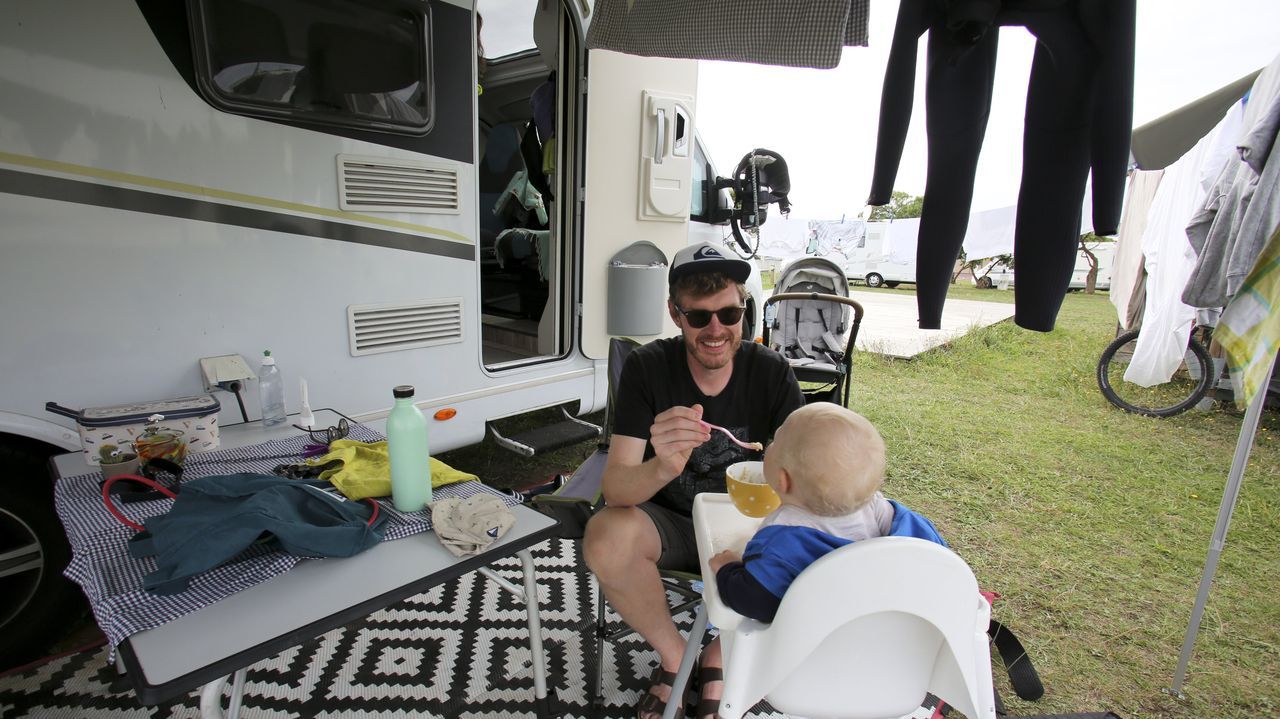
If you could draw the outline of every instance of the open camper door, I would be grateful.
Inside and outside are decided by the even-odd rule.
[[[627,55],[605,50],[589,50],[582,284],[581,348],[586,356],[598,359],[606,358],[610,328],[609,266],[613,256],[638,242],[649,242],[665,255],[667,263],[688,241],[688,224],[693,181],[694,133],[694,100],[697,88],[697,62]],[[665,273],[663,269],[661,293],[654,298],[649,291],[625,297],[626,313],[656,313],[643,318],[654,332],[619,331],[642,341],[655,336],[675,334],[675,328],[665,311]]]

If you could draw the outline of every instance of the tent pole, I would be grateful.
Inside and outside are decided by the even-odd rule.
[[[1273,357],[1273,363],[1267,378],[1247,408],[1241,429],[1227,483],[1222,499],[1198,593],[1172,684],[1168,692],[1179,698],[1185,698],[1181,690],[1192,651],[1207,602],[1212,582],[1223,547],[1259,421],[1261,412],[1276,365],[1277,358]]]

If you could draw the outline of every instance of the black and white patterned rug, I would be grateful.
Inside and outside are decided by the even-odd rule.
[[[498,718],[535,716],[532,672],[522,603],[484,577],[474,572],[249,667],[242,712],[245,718],[386,717]],[[582,565],[575,542],[552,540],[532,549],[537,568],[549,686],[555,693],[552,704],[557,716],[588,717],[590,677],[595,669],[594,617],[597,587]],[[107,647],[66,656],[0,679],[0,717],[83,718],[199,717],[199,692],[153,707],[142,707],[126,683],[106,661]],[[656,654],[634,635],[605,647],[603,686],[606,717],[630,717],[656,662]],[[493,566],[499,574],[519,584],[519,561],[511,558]],[[762,703],[752,717],[781,717]],[[933,712],[923,708],[912,717],[927,719]],[[693,617],[676,617],[686,631]]]

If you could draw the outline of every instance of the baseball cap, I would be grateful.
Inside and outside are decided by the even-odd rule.
[[[751,271],[751,264],[720,249],[708,242],[703,242],[680,249],[675,255],[670,266],[668,280],[670,284],[683,277],[697,273],[719,272],[739,283],[746,283]]]

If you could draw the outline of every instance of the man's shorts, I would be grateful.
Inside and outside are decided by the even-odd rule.
[[[698,551],[691,518],[651,502],[645,502],[637,506],[647,514],[654,524],[661,542],[662,551],[657,565],[658,569],[700,573],[700,565]]]

